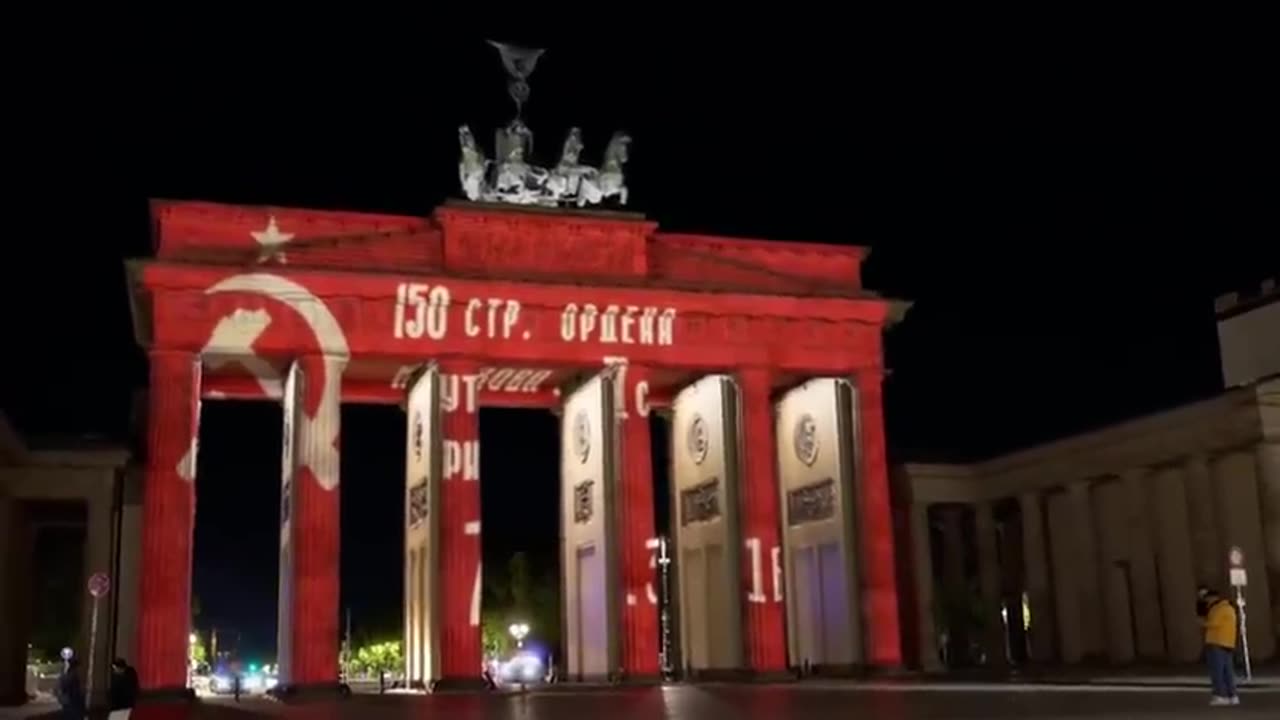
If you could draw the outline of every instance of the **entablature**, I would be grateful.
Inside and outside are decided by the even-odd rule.
[[[216,265],[346,269],[376,272],[407,271],[492,279],[533,279],[580,284],[662,287],[784,295],[832,297],[875,297],[863,290],[859,272],[866,253],[864,248],[658,232],[658,225],[636,214],[598,211],[577,212],[453,202],[440,207],[428,218],[382,214],[158,200],[151,203],[157,257],[164,260]]]
[[[214,353],[286,353],[299,347],[355,355],[386,357],[466,355],[488,360],[594,366],[608,355],[663,367],[718,368],[767,365],[781,370],[841,372],[880,365],[881,331],[888,307],[883,301],[684,292],[652,288],[588,287],[424,276],[399,276],[313,271],[239,273],[216,267],[154,262],[143,270],[142,281],[152,299],[152,345]]]

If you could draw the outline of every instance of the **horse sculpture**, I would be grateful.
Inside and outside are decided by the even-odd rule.
[[[459,164],[459,179],[464,194],[469,200],[476,201],[483,199],[487,193],[486,178],[490,163],[475,141],[474,137],[467,125],[463,125],[458,128],[461,153],[461,158]]]
[[[577,201],[579,208],[589,204],[598,204],[607,198],[617,196],[620,205],[627,205],[628,194],[623,167],[629,158],[628,149],[631,139],[626,133],[616,131],[606,149],[604,159],[598,172],[583,178]]]
[[[614,196],[620,204],[626,205],[628,193],[625,183],[624,166],[628,159],[629,135],[616,132],[605,150],[603,162],[598,169],[581,163],[580,158],[584,145],[579,128],[571,129],[563,145],[559,163],[550,170],[533,164],[528,157],[532,144],[532,132],[517,119],[507,127],[499,130],[496,136],[497,156],[495,161],[487,160],[466,124],[459,128],[460,151],[459,176],[464,195],[470,200],[553,207],[567,205],[585,206],[598,204]]]

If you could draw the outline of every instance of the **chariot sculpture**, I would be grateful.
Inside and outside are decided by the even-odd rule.
[[[460,158],[459,177],[462,191],[468,200],[552,207],[600,205],[612,198],[618,205],[626,205],[628,196],[624,170],[631,138],[624,132],[615,132],[606,147],[599,166],[591,166],[582,162],[583,143],[581,129],[574,127],[569,130],[556,165],[549,168],[535,164],[533,158],[533,133],[522,121],[521,110],[530,93],[527,79],[542,51],[493,43],[499,50],[511,81],[508,88],[517,108],[516,118],[495,132],[494,158],[489,159],[468,126],[459,127]]]

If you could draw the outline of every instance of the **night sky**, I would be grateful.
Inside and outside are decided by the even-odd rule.
[[[864,27],[847,36],[822,37],[808,30],[764,41],[696,36],[621,41],[598,29],[575,40],[493,32],[504,39],[551,46],[534,73],[526,115],[540,154],[556,152],[569,125],[582,126],[590,158],[619,127],[634,136],[628,179],[634,206],[670,230],[866,245],[874,250],[863,275],[868,288],[917,302],[905,323],[889,334],[886,397],[890,451],[894,461],[976,459],[1205,396],[1220,387],[1212,298],[1280,271],[1275,208],[1276,126],[1262,52],[1246,38],[1180,36],[1156,44],[1152,32],[1110,38],[987,31],[906,32],[891,38]],[[132,338],[122,260],[150,252],[146,199],[156,197],[424,214],[456,191],[457,125],[467,121],[485,144],[512,113],[498,57],[483,41],[442,19],[343,40],[259,26],[203,44],[190,32],[149,37],[129,61],[79,44],[75,69],[18,80],[25,101],[10,133],[8,235],[10,324],[3,377],[3,408],[28,436],[98,434],[128,438],[131,394],[146,381],[145,359]],[[280,410],[264,403],[205,403],[200,457],[196,584],[204,626],[235,628],[248,652],[270,653],[274,638]],[[393,634],[398,626],[403,419],[396,408],[347,406],[343,411],[343,600],[363,632]],[[489,411],[482,413],[485,563],[498,565],[515,549],[550,557],[555,547],[556,424],[549,412]]]

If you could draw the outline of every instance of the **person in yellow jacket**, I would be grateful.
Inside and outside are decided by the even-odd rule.
[[[1238,705],[1240,701],[1236,689],[1234,670],[1234,656],[1238,633],[1237,612],[1231,601],[1212,589],[1202,588],[1198,593],[1205,607],[1204,628],[1205,655],[1213,691],[1212,705]]]

